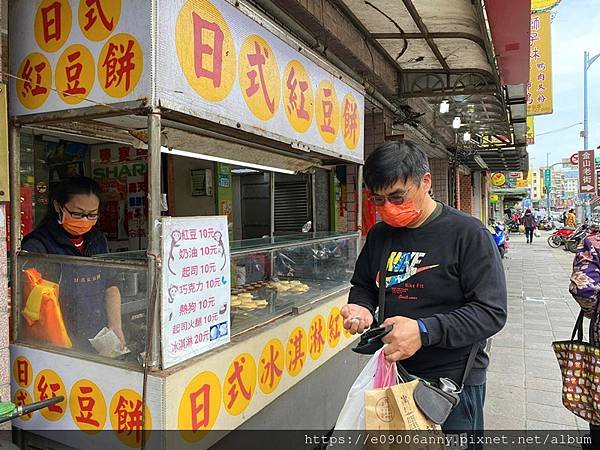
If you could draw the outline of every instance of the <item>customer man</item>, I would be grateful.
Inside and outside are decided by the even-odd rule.
[[[472,347],[476,346],[477,356],[465,384],[460,401],[443,425],[444,432],[483,430],[483,408],[488,357],[484,350],[486,339],[501,330],[506,320],[507,297],[504,273],[499,253],[490,234],[481,222],[450,207],[434,201],[428,194],[433,182],[426,155],[418,145],[410,141],[384,143],[369,156],[364,167],[365,182],[370,194],[370,201],[375,204],[384,222],[376,224],[370,232],[356,264],[348,304],[341,309],[344,327],[352,333],[361,333],[372,325],[378,301],[378,279],[386,282],[385,324],[393,324],[393,329],[384,339],[384,352],[388,361],[400,361],[409,372],[427,380],[449,377],[459,385]],[[383,257],[387,259],[387,272],[380,278],[378,272]],[[385,245],[391,250],[383,255]],[[389,236],[389,245],[384,244]]]

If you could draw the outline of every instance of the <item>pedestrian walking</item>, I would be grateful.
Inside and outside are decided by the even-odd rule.
[[[565,226],[567,227],[576,228],[577,224],[576,216],[574,212],[574,209],[570,209],[566,216],[565,222]]]
[[[373,324],[378,301],[378,283],[385,283],[385,325],[393,325],[392,331],[383,338],[385,358],[391,362],[401,361],[403,367],[413,374],[426,380],[437,381],[443,377],[449,378],[459,385],[470,360],[474,361],[466,378],[459,402],[443,425],[443,432],[483,430],[486,369],[489,361],[485,349],[486,340],[502,329],[506,321],[507,297],[504,272],[498,250],[485,226],[478,220],[444,204],[434,201],[428,194],[433,182],[426,154],[420,146],[407,140],[386,143],[376,149],[367,159],[364,168],[364,179],[369,192],[369,199],[376,207],[383,220],[371,229],[356,264],[348,304],[342,308],[343,325],[352,334],[361,333]],[[379,267],[387,267],[385,273],[379,274]]]
[[[534,231],[537,226],[536,220],[532,213],[530,209],[527,209],[522,219],[522,224],[524,225],[527,242],[528,244],[532,244],[534,233]]]
[[[597,307],[598,296],[600,291],[600,217],[596,216],[591,222],[589,232],[578,248],[574,260],[569,291],[581,307],[585,315],[588,319],[592,318],[594,311]],[[596,315],[596,323],[589,323],[592,330],[590,334],[591,338],[591,345],[600,346],[600,315]],[[590,424],[590,432],[592,440],[592,444],[591,448],[600,449],[600,426]]]

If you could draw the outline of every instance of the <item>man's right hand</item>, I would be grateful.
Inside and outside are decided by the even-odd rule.
[[[362,306],[354,304],[346,304],[341,310],[341,314],[343,318],[343,327],[352,334],[361,333],[372,325],[373,317],[370,311],[366,308]]]

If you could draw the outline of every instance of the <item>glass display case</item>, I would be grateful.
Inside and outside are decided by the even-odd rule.
[[[59,349],[61,353],[83,356],[87,359],[109,361],[121,365],[140,367],[143,354],[146,348],[147,310],[148,301],[147,288],[148,271],[144,252],[133,254],[98,255],[92,258],[54,255],[41,255],[23,252],[17,258],[20,291],[17,300],[18,313],[15,317],[17,324],[17,341],[40,348]]]
[[[232,278],[231,303],[231,328],[234,336],[304,308],[348,287],[357,255],[358,234],[318,232],[231,242]]]

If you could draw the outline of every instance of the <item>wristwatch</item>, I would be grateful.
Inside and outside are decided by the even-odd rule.
[[[421,319],[417,319],[417,322],[419,326],[420,335],[422,344],[423,347],[428,346],[430,341],[429,336],[429,334],[427,328],[425,324]]]

